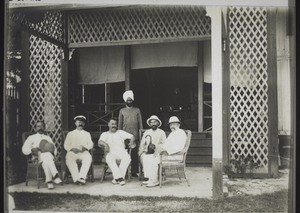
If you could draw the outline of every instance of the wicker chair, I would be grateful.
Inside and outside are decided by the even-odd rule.
[[[27,169],[26,176],[25,185],[28,186],[28,181],[31,179],[33,179],[37,181],[37,186],[39,190],[40,186],[40,182],[44,180],[45,178],[45,177],[41,162],[38,161],[38,158],[30,154],[30,155],[25,156],[27,157]],[[24,145],[25,140],[31,135],[36,134],[33,132],[24,132],[22,135],[22,141]],[[54,162],[56,166],[57,167],[61,166],[60,165],[56,158],[54,158]]]
[[[103,171],[101,178],[101,182],[103,182],[103,181],[107,175],[111,174],[111,172],[109,172],[109,167],[105,160],[105,156],[103,156],[102,162],[104,162],[105,163]],[[129,183],[131,179],[131,163],[130,163],[127,169],[127,176]],[[130,156],[131,156],[131,152],[132,148],[130,146],[126,146],[127,151],[129,155]],[[117,164],[120,165],[121,161],[119,160],[117,160]],[[98,146],[101,148],[104,152],[104,148],[103,146]]]
[[[162,186],[163,176],[165,176],[165,169],[176,169],[179,179],[181,179],[180,175],[180,171],[182,173],[187,182],[188,186],[190,186],[188,179],[185,172],[186,170],[186,158],[187,152],[189,148],[192,134],[190,130],[185,130],[187,137],[185,146],[182,152],[175,154],[183,154],[183,160],[177,161],[167,161],[163,160],[163,155],[168,155],[165,153],[161,153],[160,157],[159,170],[159,183],[161,188]]]

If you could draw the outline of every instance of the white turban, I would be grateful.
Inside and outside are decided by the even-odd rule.
[[[125,91],[123,94],[123,99],[125,103],[129,97],[130,98],[133,100],[134,100],[134,95],[132,90],[127,90],[129,91]]]

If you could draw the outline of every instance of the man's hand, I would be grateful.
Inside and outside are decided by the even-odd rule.
[[[74,148],[73,147],[70,151],[74,152],[76,154],[82,152],[82,149]]]
[[[31,149],[32,155],[36,155],[37,156],[40,149],[36,147],[37,148],[33,148]]]

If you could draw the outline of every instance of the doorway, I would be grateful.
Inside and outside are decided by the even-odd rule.
[[[198,82],[197,84],[198,74],[197,67],[165,67],[163,68],[153,68],[132,70],[130,75],[131,79],[131,87],[135,94],[135,105],[140,108],[143,116],[144,127],[147,127],[146,120],[153,114],[158,116],[162,120],[163,124],[161,128],[168,131],[169,130],[166,125],[170,116],[176,115],[183,121],[183,127],[197,132],[198,126]]]

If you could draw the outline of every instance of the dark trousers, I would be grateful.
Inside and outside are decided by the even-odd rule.
[[[131,174],[135,174],[139,173],[139,164],[138,149],[139,149],[137,145],[135,148],[131,150]]]

